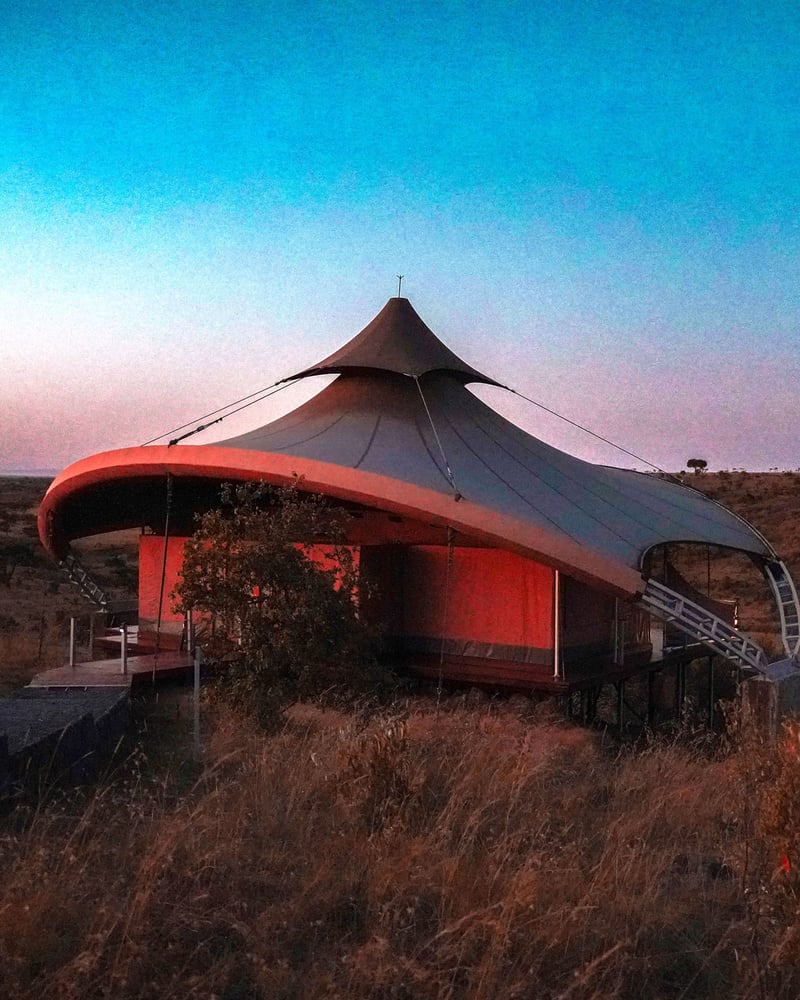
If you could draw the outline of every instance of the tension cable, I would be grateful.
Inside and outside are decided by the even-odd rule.
[[[432,415],[422,390],[421,384],[418,376],[413,376],[426,413],[446,471],[446,475],[453,490],[455,500],[458,501],[462,499],[462,495],[457,487],[452,470],[449,463],[432,417]]]
[[[276,393],[294,382],[294,376],[276,381],[267,387],[258,390],[161,434],[143,443],[142,447],[149,445],[167,436],[191,427],[192,429],[176,438],[169,441],[169,447],[188,437],[220,422],[227,417]],[[210,417],[216,417],[209,422],[192,427],[196,420],[203,421]],[[237,408],[231,410],[231,406]],[[216,414],[222,414],[218,418]]]
[[[447,555],[446,566],[445,589],[442,619],[440,651],[437,683],[436,702],[436,718],[438,722],[443,685],[444,660],[448,629],[449,601],[452,568],[454,553],[454,528],[448,524],[447,529]]]
[[[173,478],[171,473],[167,472],[166,506],[165,515],[164,538],[161,574],[154,655],[152,680],[155,685],[160,648],[163,602],[167,563],[170,521],[173,493]]]
[[[581,424],[563,415],[541,403],[508,386],[501,386],[506,390],[589,435],[634,459],[645,464],[660,473],[677,482],[682,482],[679,478],[673,474],[668,472],[654,463],[632,452],[620,445],[603,436],[598,434]]]

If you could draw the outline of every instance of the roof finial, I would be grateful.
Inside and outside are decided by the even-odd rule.
[[[402,282],[404,275],[397,274],[398,282],[398,288],[397,297],[399,298],[401,295],[401,288]]]

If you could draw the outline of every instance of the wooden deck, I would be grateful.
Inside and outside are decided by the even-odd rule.
[[[28,686],[42,688],[111,687],[129,689],[154,677],[158,680],[183,673],[191,668],[192,659],[186,652],[166,651],[160,653],[157,658],[152,654],[128,656],[127,672],[123,674],[119,657],[91,661],[77,664],[73,668],[68,665],[48,670],[36,675]]]

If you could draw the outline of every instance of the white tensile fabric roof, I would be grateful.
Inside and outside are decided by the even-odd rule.
[[[759,534],[740,518],[693,489],[657,476],[590,464],[547,445],[499,415],[463,387],[469,380],[499,384],[466,364],[435,338],[405,299],[392,299],[365,330],[332,356],[296,377],[340,371],[340,377],[313,399],[286,416],[256,430],[219,442],[219,446],[296,456],[377,474],[444,493],[456,492],[475,504],[529,523],[638,570],[648,548],[667,542],[700,542],[737,549],[768,559],[775,556]]]
[[[776,555],[758,532],[739,517],[694,490],[658,476],[590,464],[542,442],[499,415],[466,389],[467,382],[498,383],[462,361],[427,328],[406,299],[392,299],[363,331],[320,364],[296,374],[295,379],[323,373],[338,373],[338,377],[315,397],[287,415],[260,428],[214,444],[148,445],[101,453],[74,463],[54,480],[39,509],[40,534],[46,547],[61,558],[72,537],[149,523],[163,515],[163,478],[171,474],[187,508],[209,502],[219,481],[261,480],[278,484],[300,482],[301,488],[442,530],[451,528],[464,542],[506,548],[623,595],[634,596],[644,590],[643,559],[650,548],[664,543],[699,542],[744,551],[759,559],[773,559]]]

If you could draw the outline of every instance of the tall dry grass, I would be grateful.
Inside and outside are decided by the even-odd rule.
[[[770,773],[769,751],[759,747],[724,755],[679,742],[622,751],[603,746],[602,736],[544,719],[534,723],[508,708],[400,711],[373,720],[297,707],[281,731],[265,738],[231,715],[218,721],[204,767],[192,789],[177,797],[167,779],[146,778],[137,760],[85,799],[70,797],[34,812],[25,824],[10,816],[0,846],[0,993],[11,997],[124,998],[543,998],[788,997],[800,993],[791,928],[798,926],[793,869],[781,871],[781,812],[791,755]]]

